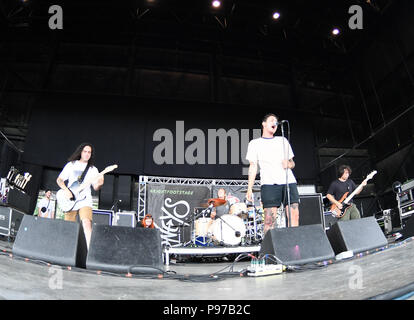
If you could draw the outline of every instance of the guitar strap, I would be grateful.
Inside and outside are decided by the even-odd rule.
[[[88,163],[85,168],[82,174],[78,180],[78,181],[80,185],[83,181],[90,166],[90,164]]]

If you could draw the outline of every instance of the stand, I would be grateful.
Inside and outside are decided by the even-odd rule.
[[[290,198],[290,190],[288,182],[288,172],[289,168],[288,167],[285,169],[286,175],[286,187],[287,191],[288,207],[288,227],[292,226],[291,225],[291,217]],[[283,123],[281,125],[282,137],[284,138],[284,134]],[[284,141],[285,139],[282,139],[283,143],[283,150],[285,150],[285,145]],[[289,162],[289,154],[287,151],[287,159]],[[289,149],[288,150],[289,152]]]

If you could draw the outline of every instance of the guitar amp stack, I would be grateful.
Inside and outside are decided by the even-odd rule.
[[[410,217],[414,212],[414,196],[413,198],[414,190],[414,180],[405,183],[401,185],[401,190],[397,195],[398,206],[399,208],[401,219],[408,217]]]

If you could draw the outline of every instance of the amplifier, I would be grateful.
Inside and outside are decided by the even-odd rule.
[[[405,190],[407,191],[403,191],[397,194],[398,196],[398,200],[400,204],[404,204],[414,200],[413,197],[412,190]]]
[[[19,189],[10,187],[4,199],[2,204],[6,206],[12,207],[18,210],[28,214],[30,210],[30,204],[31,198],[28,194],[23,191]]]
[[[112,225],[113,213],[113,211],[111,210],[107,210],[93,209],[93,224],[99,224],[108,225]]]
[[[321,193],[314,194],[304,194],[300,195],[299,212],[299,226],[306,225],[317,224],[321,224],[324,229],[325,227],[325,223],[323,211],[323,199]]]
[[[123,226],[136,228],[136,212],[134,211],[123,211],[121,212],[116,212],[114,216],[113,223],[113,225],[118,226]]]
[[[411,202],[403,205],[402,204],[400,208],[401,210],[401,217],[407,217],[413,214],[414,210],[414,201]]]
[[[414,180],[412,180],[410,181],[405,183],[401,185],[401,190],[404,191],[411,189],[413,189],[414,187]]]
[[[0,206],[0,234],[9,237],[16,237],[19,228],[24,215],[24,213],[17,210],[13,208],[6,206]]]

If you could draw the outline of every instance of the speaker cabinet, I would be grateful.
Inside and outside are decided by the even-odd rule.
[[[376,220],[374,217],[365,217],[367,218],[349,220],[343,221],[339,221],[333,225],[327,232],[327,235],[330,242],[335,253],[336,254],[346,251],[353,251],[354,254],[385,246],[388,244],[387,240]]]
[[[114,204],[114,176],[109,174],[108,174],[104,177],[105,181],[102,187],[99,192],[99,208],[106,209],[110,209]]]
[[[323,203],[322,194],[318,193],[319,194],[300,195],[299,214],[299,226],[315,224],[321,224],[325,229],[325,223],[323,215]]]
[[[85,268],[89,269],[120,273],[160,273],[158,269],[162,268],[162,254],[160,233],[158,229],[136,228],[121,226],[109,226],[95,224],[93,227],[90,245]]]
[[[113,216],[114,212],[111,210],[105,210],[93,209],[93,221],[92,219],[93,224],[97,224],[112,225]]]
[[[29,215],[24,215],[12,249],[13,254],[31,259],[40,260],[54,264],[77,267],[85,267],[87,251],[86,242],[82,227],[79,223],[66,221],[36,217]]]
[[[265,254],[270,254],[275,256],[282,263],[286,265],[304,264],[323,261],[331,259],[335,256],[322,225],[318,224],[310,225],[286,228],[278,228],[272,229],[267,232],[261,245],[260,255]]]
[[[404,224],[403,229],[401,232],[402,236],[401,240],[404,240],[411,237],[414,237],[414,215],[411,216],[411,217],[406,220]]]

